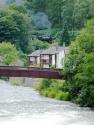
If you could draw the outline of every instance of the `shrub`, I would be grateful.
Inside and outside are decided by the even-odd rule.
[[[50,86],[52,82],[52,80],[48,79],[44,79],[40,85],[40,89],[44,89],[50,87]]]
[[[48,97],[48,91],[47,90],[43,90],[39,92],[41,93],[40,94],[46,97]]]
[[[69,92],[64,92],[63,95],[63,100],[68,101],[70,100],[70,96]]]
[[[39,90],[41,95],[52,98],[56,98],[55,99],[67,101],[70,100],[70,93],[66,91],[63,90],[65,90],[64,86],[65,88],[64,84],[66,83],[63,84],[64,81],[62,80],[63,81],[59,80],[56,80],[44,79],[39,85],[37,90]]]
[[[58,92],[57,97],[56,95],[56,99],[67,101],[71,100],[70,99],[70,95],[69,92]]]
[[[52,90],[52,91],[49,92],[48,97],[53,98],[55,98],[57,93],[56,92]]]
[[[63,92],[58,92],[56,98],[56,99],[61,100],[63,100]]]
[[[94,106],[94,85],[89,85],[91,86],[86,86],[82,88],[81,92],[78,97],[79,102],[81,106],[89,107],[93,108]]]

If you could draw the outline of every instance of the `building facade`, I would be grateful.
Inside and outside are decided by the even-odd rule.
[[[69,54],[69,48],[64,46],[60,47],[62,46],[56,46],[49,48],[45,50],[38,50],[34,52],[28,56],[29,58],[29,62],[30,66],[34,66],[46,68],[56,68],[60,69],[64,67],[64,63],[65,55],[68,54]]]

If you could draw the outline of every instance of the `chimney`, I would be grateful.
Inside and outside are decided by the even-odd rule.
[[[66,46],[64,41],[63,44],[64,49]]]
[[[58,51],[59,47],[60,46],[56,45],[56,51]]]
[[[64,54],[65,52],[66,46],[64,41],[63,43],[63,44]]]

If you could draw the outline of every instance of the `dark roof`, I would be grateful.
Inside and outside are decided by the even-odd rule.
[[[49,48],[46,50],[45,50],[40,54],[45,54],[43,55],[50,54],[56,54],[63,50],[64,50],[66,55],[67,54],[69,53],[69,49],[70,48],[66,47],[61,46],[63,47],[59,46],[56,46]]]
[[[34,56],[38,56],[36,57],[40,56],[40,54],[44,51],[42,50],[37,50],[35,51],[27,56],[30,56],[28,57]]]
[[[59,52],[64,50],[65,52],[65,54],[69,54],[69,47],[65,47],[61,46],[63,47],[59,46],[56,46],[49,48],[45,50],[37,50],[27,56],[31,57],[32,55],[32,57],[35,56],[37,57],[41,55],[39,54],[47,55],[51,55],[49,54],[55,55],[53,54],[58,54]]]

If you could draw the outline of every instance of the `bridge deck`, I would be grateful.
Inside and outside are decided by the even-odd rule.
[[[61,79],[60,70],[61,69],[54,69],[44,68],[30,67],[26,67],[12,66],[0,66],[0,76],[7,77],[27,77],[38,78],[42,78],[57,79]]]

